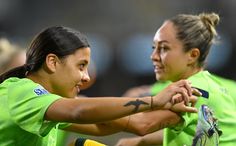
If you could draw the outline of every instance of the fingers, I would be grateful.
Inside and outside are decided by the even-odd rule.
[[[171,107],[171,110],[175,112],[185,112],[196,113],[197,111],[197,109],[193,107],[187,106],[184,104],[184,101],[181,102],[176,104]]]
[[[178,103],[183,100],[184,100],[186,105],[189,103],[189,96],[193,95],[192,94],[193,89],[191,87],[191,82],[187,80],[182,80],[178,81],[174,83],[171,85],[174,90],[174,100],[172,100],[172,104],[174,101],[174,103]],[[177,94],[181,94],[182,96],[182,97],[179,95]]]
[[[198,96],[202,96],[202,93],[198,90],[196,88],[192,88],[192,94]]]
[[[178,103],[182,101],[183,100],[185,101],[185,105],[188,105],[189,102],[191,102],[193,106],[195,105],[197,98],[196,96],[202,96],[201,90],[200,92],[197,88],[191,87],[191,82],[190,82],[186,80],[180,80],[180,81],[173,83],[176,84],[172,86],[176,86],[174,87],[179,88],[181,89],[175,89],[176,91],[176,95],[174,95],[171,101],[172,105],[174,103]],[[182,97],[179,95],[180,93],[182,96]],[[193,98],[192,95],[195,95]],[[189,99],[192,98],[191,100]]]
[[[182,88],[176,88],[176,91],[174,91],[178,94],[176,94],[171,98],[174,99],[176,100],[174,101],[179,101],[174,103],[180,103],[178,102],[184,101],[186,105],[189,103],[189,96],[187,92],[188,92],[185,88],[181,87]]]
[[[191,96],[192,95],[192,91],[191,82],[187,80],[179,80],[181,81],[177,81],[176,84],[178,87],[184,87],[187,91],[188,95]]]
[[[187,80],[181,80],[171,84],[156,96],[154,96],[154,105],[159,105],[160,108],[162,106],[169,102],[172,104],[180,103],[180,102],[184,101],[185,105],[189,105],[189,102],[193,104],[191,105],[194,106],[196,102],[196,97],[192,97],[192,94],[199,96],[201,95],[201,91],[200,93],[198,90],[191,87],[191,82]],[[157,101],[159,102],[157,103],[156,101]],[[157,100],[155,99],[159,99]]]
[[[196,113],[199,111],[196,109],[197,108],[186,106],[184,106],[182,110],[183,110],[183,112]]]
[[[198,99],[199,98],[195,96],[191,96],[190,99],[191,107],[194,107]]]
[[[177,94],[173,96],[171,102],[172,104],[181,103],[179,102],[183,101],[182,95],[181,94]]]

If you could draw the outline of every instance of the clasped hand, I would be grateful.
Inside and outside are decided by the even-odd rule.
[[[156,106],[157,105],[153,106],[156,107],[163,109],[169,109],[175,112],[197,112],[197,110],[194,106],[197,101],[197,96],[201,96],[201,92],[196,89],[191,87],[191,82],[187,80],[181,80],[171,84],[155,96],[154,95],[154,99],[153,104],[159,104]]]

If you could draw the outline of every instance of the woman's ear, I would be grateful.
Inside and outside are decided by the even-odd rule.
[[[56,71],[56,67],[58,63],[59,59],[55,54],[50,53],[50,54],[47,55],[46,58],[45,62],[46,68],[48,71],[54,73]]]
[[[193,48],[187,53],[189,54],[188,59],[188,64],[191,65],[196,64],[197,61],[200,55],[200,50],[197,48]]]

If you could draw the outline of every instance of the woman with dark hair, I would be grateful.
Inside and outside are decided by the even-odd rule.
[[[59,122],[80,123],[94,123],[111,120],[132,114],[152,109],[168,109],[176,105],[174,101],[185,101],[186,106],[193,97],[191,97],[193,91],[189,82],[184,80],[174,83],[155,96],[148,96],[141,99],[133,98],[116,98],[112,97],[104,98],[82,98],[74,99],[83,84],[90,80],[87,70],[88,65],[90,61],[90,47],[84,35],[72,29],[60,26],[54,26],[46,29],[35,37],[26,53],[26,61],[25,65],[13,69],[5,73],[0,76],[0,133],[0,145],[20,145],[29,146],[36,145],[41,139],[40,137],[46,136],[50,131],[50,137],[46,143],[51,146],[55,145],[56,133],[55,129],[73,126],[77,124],[65,125],[62,127],[57,126]],[[185,106],[181,110],[193,112],[196,109]]]

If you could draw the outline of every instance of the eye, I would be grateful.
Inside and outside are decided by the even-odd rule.
[[[80,64],[79,63],[79,68],[80,70],[84,70],[84,69],[86,66],[86,64],[84,63]]]
[[[160,46],[158,49],[159,52],[162,53],[166,52],[168,49],[166,46]]]
[[[160,46],[159,49],[161,51],[165,50],[165,47],[164,46]]]
[[[153,45],[152,48],[153,50],[157,48],[157,47]]]

